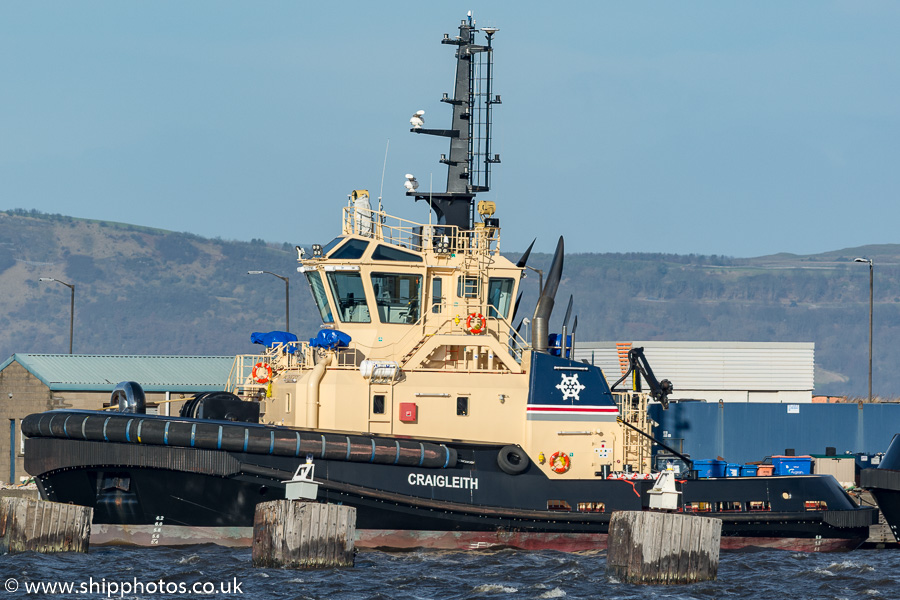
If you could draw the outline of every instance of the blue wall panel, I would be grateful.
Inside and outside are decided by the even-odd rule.
[[[797,454],[824,454],[826,446],[834,446],[838,454],[863,452],[872,453],[885,451],[894,434],[900,432],[900,404],[863,404],[861,409],[855,404],[722,403],[686,402],[671,403],[667,411],[657,404],[650,405],[650,417],[660,425],[654,429],[654,436],[669,444],[680,438],[684,440],[684,451],[695,459],[722,457],[730,462],[741,463],[761,460],[767,456],[783,454],[786,448],[794,448]],[[788,407],[799,407],[799,413],[788,413]]]

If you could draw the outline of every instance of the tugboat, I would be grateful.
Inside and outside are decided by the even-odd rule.
[[[44,499],[94,507],[93,543],[176,544],[206,542],[249,545],[256,504],[285,497],[285,489],[300,466],[313,462],[318,500],[355,506],[359,547],[468,549],[504,547],[580,550],[603,549],[612,512],[648,510],[653,506],[649,401],[667,403],[670,383],[657,381],[641,353],[632,353],[632,390],[613,392],[600,368],[573,360],[567,314],[560,334],[550,334],[549,321],[563,268],[564,245],[561,237],[533,314],[530,341],[514,325],[530,247],[515,264],[499,252],[500,227],[495,203],[475,198],[490,189],[491,167],[501,159],[491,152],[491,114],[501,97],[492,93],[493,38],[497,28],[477,29],[470,15],[460,23],[458,35],[442,37],[456,55],[455,92],[441,99],[453,110],[450,129],[426,129],[423,110],[412,115],[411,132],[450,138],[446,192],[419,191],[415,176],[406,175],[407,196],[430,207],[428,224],[393,217],[371,203],[367,190],[354,190],[342,212],[340,236],[308,253],[298,248],[299,271],[306,277],[323,324],[318,336],[305,342],[272,335],[261,355],[237,356],[226,391],[199,395],[185,404],[178,418],[145,414],[142,390],[135,382],[122,383],[112,395],[119,412],[60,410],[31,415],[21,424],[26,439],[26,469],[35,477]],[[723,548],[757,546],[806,551],[853,549],[865,540],[876,511],[858,507],[831,476],[699,478],[692,471],[674,481],[672,510],[721,518]]]

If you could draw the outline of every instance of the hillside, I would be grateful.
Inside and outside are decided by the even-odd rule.
[[[69,289],[52,282],[38,282],[38,277],[55,277],[76,285],[74,352],[105,354],[231,354],[257,351],[249,342],[250,332],[284,328],[284,286],[269,275],[247,276],[247,270],[267,270],[291,277],[291,329],[301,337],[314,335],[319,323],[304,281],[297,275],[294,242],[274,244],[261,241],[237,242],[120,224],[15,210],[0,213],[0,360],[16,352],[51,353],[68,351]],[[900,326],[900,245],[877,245],[806,256],[780,254],[748,259],[709,256],[653,254],[569,254],[552,324],[557,329],[570,293],[575,295],[579,340],[651,339],[729,341],[812,341],[816,343],[816,393],[864,396],[867,392],[868,329],[868,266],[852,262],[861,254],[875,259],[875,395],[900,396],[900,375],[896,371],[900,350],[891,343]],[[529,271],[520,317],[533,311],[538,277]],[[549,255],[532,255],[531,267],[548,269]]]
[[[250,332],[284,328],[284,285],[269,275],[247,276],[247,270],[268,270],[289,276],[296,275],[296,253],[291,245],[273,246],[258,240],[249,243],[200,238],[190,234],[161,231],[127,225],[46,215],[15,215],[0,212],[0,356],[6,357],[15,352],[68,352],[69,289],[55,282],[38,282],[39,277],[54,277],[76,285],[74,353],[222,355],[256,351],[259,347],[249,344]],[[314,331],[317,325],[298,278],[294,277],[295,298],[292,330]]]

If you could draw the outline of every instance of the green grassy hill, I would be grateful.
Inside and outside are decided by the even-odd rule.
[[[236,242],[115,223],[14,210],[0,213],[0,360],[16,352],[52,353],[68,351],[69,289],[52,282],[38,283],[38,277],[55,277],[76,285],[75,353],[232,355],[259,349],[249,343],[250,332],[284,328],[284,290],[282,282],[268,275],[249,276],[247,270],[267,270],[291,277],[291,330],[303,337],[312,336],[320,325],[305,282],[296,272],[294,243]],[[557,330],[569,295],[574,293],[578,340],[812,341],[816,343],[816,393],[864,396],[867,392],[868,328],[868,268],[852,259],[864,255],[875,259],[875,393],[885,397],[900,396],[900,377],[894,368],[900,353],[892,343],[900,323],[900,245],[877,245],[806,256],[783,254],[747,259],[712,256],[653,254],[577,254],[568,256],[551,327]],[[536,298],[537,276],[529,271],[519,318],[531,315]],[[532,255],[530,266],[549,269],[549,255]]]

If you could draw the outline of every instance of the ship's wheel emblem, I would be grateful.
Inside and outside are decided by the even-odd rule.
[[[563,400],[574,399],[575,401],[579,401],[580,392],[587,388],[578,381],[578,374],[576,374],[569,376],[562,374],[562,381],[555,387],[561,391],[563,395]]]

